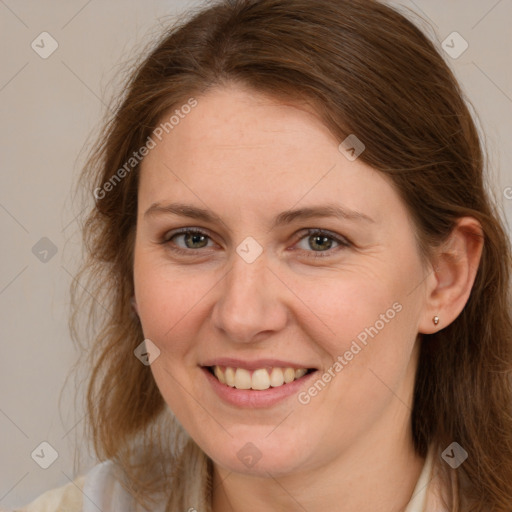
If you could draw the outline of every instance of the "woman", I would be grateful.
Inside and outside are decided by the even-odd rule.
[[[512,507],[511,333],[510,244],[484,186],[482,151],[475,126],[452,73],[427,38],[399,13],[374,0],[242,0],[212,4],[166,35],[134,73],[118,109],[93,152],[83,176],[96,201],[83,230],[89,257],[78,280],[88,293],[75,297],[76,312],[89,299],[90,317],[102,322],[90,353],[95,357],[88,393],[89,429],[101,464],[65,487],[44,495],[23,510],[40,511],[52,499],[53,509],[205,511],[315,510],[360,511],[510,511]]]

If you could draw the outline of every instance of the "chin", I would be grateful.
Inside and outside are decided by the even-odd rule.
[[[287,475],[304,469],[305,456],[303,448],[304,441],[296,442],[288,436],[284,436],[287,440],[277,437],[272,440],[264,436],[269,434],[267,428],[265,433],[259,436],[247,437],[235,436],[219,451],[219,445],[207,447],[205,451],[209,454],[213,461],[221,467],[234,472],[268,478],[269,474],[275,477]]]

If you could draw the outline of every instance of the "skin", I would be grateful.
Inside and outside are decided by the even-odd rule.
[[[134,265],[135,298],[145,337],[151,339],[162,352],[150,367],[160,391],[181,424],[214,462],[213,509],[217,512],[275,510],[400,511],[408,504],[424,462],[413,450],[410,422],[413,386],[422,334],[434,332],[454,321],[468,299],[481,252],[477,221],[462,218],[449,243],[439,249],[431,266],[423,266],[415,240],[415,228],[404,204],[387,178],[358,159],[350,162],[338,149],[340,141],[330,133],[309,105],[286,104],[237,85],[228,85],[197,97],[198,105],[147,155],[142,164],[138,197],[138,215]],[[242,409],[220,401],[198,366],[209,358],[224,356],[242,359],[277,358],[327,371],[364,329],[371,326],[397,302],[403,309],[305,406],[294,395],[267,409]],[[271,230],[272,219],[284,210],[333,203],[369,216],[371,221],[324,218],[301,219]],[[153,204],[184,203],[213,211],[222,221],[210,222],[163,213],[144,215]],[[250,235],[260,244],[264,252],[250,265],[237,254],[236,249]],[[351,243],[347,248],[330,239],[319,247],[307,233],[308,228],[322,229]],[[262,456],[256,465],[247,468],[236,455],[250,441]],[[171,239],[173,230],[185,227],[202,229],[208,236],[205,242],[188,242],[182,234]],[[177,255],[171,247],[187,250],[187,255]],[[436,327],[431,320],[435,314],[442,319]]]

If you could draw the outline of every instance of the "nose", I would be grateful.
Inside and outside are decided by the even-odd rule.
[[[255,261],[249,264],[236,254],[231,269],[217,287],[218,299],[213,307],[212,316],[213,325],[232,341],[238,343],[247,343],[261,341],[285,328],[289,318],[285,295],[290,293],[280,279],[276,276],[277,272],[269,267],[264,253]]]

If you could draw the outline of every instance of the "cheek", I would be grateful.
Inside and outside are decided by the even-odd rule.
[[[136,256],[134,268],[134,280],[140,320],[145,338],[150,340],[160,349],[160,355],[150,366],[157,385],[164,399],[174,413],[182,420],[202,413],[194,408],[195,401],[189,399],[189,393],[194,389],[190,382],[191,375],[195,375],[197,362],[194,358],[195,347],[193,341],[200,326],[197,316],[201,314],[201,299],[213,285],[208,285],[207,276],[185,275],[174,267],[150,257],[145,258]],[[184,386],[188,393],[181,392]]]
[[[358,278],[341,280],[310,297],[306,302],[314,305],[320,316],[335,334],[325,335],[315,338],[327,355],[325,366],[318,378],[324,382],[311,383],[311,387],[305,390],[300,399],[301,404],[310,403],[304,410],[315,410],[325,434],[341,441],[357,437],[361,432],[370,427],[397,397],[405,395],[400,389],[410,363],[415,341],[414,328],[414,315],[409,314],[412,310],[406,301],[404,283],[392,274],[386,274],[386,279],[379,280],[362,278],[360,273]],[[310,329],[309,333],[313,338],[314,334]]]
[[[299,286],[299,281],[294,289],[304,302],[314,312],[308,316],[315,319],[313,323],[305,322],[301,326],[320,347],[326,355],[324,372],[330,370],[334,377],[325,376],[333,384],[332,388],[343,392],[343,401],[361,400],[368,402],[387,394],[386,387],[379,384],[376,373],[391,387],[395,387],[408,367],[416,338],[420,301],[417,294],[411,293],[414,287],[411,283],[421,282],[422,272],[419,262],[411,250],[409,259],[374,262],[366,267],[354,267],[336,278],[317,280],[315,286]],[[332,394],[332,400],[339,400],[339,392]],[[314,325],[319,327],[314,333]]]
[[[194,333],[194,325],[198,325],[193,320],[201,300],[207,293],[210,286],[206,274],[200,278],[189,273],[185,275],[174,267],[151,258],[136,255],[134,270],[134,281],[139,314],[145,337],[150,339],[156,343],[162,351],[170,349],[169,342],[172,338],[172,351],[179,351],[186,341],[179,334],[185,332]]]
[[[387,329],[398,315],[396,310],[401,308],[397,303],[404,299],[400,289],[400,283],[396,283],[384,269],[379,270],[375,267],[370,270],[358,268],[332,276],[305,283],[296,280],[293,286],[294,291],[310,311],[304,318],[303,329],[313,335],[313,339],[320,341],[332,359],[350,349],[352,341],[358,339],[363,341],[368,335],[366,330],[376,324],[380,331]],[[315,325],[317,332],[311,333]]]

